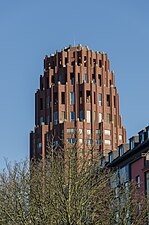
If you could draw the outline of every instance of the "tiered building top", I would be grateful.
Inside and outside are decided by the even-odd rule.
[[[122,124],[119,107],[119,98],[114,81],[114,73],[110,71],[110,63],[107,54],[93,51],[86,47],[78,46],[65,48],[60,52],[45,57],[44,62],[44,75],[40,77],[40,88],[35,95],[35,130],[30,133],[30,157],[38,158],[40,156],[45,157],[47,141],[53,141],[54,145],[63,147],[66,144],[70,145],[77,143],[83,146],[83,149],[94,146],[95,151],[99,151],[106,156],[111,150],[115,150],[120,145],[126,142],[126,132]]]

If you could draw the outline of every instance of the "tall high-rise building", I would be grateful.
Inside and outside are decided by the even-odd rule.
[[[121,144],[126,143],[126,132],[122,124],[119,108],[119,98],[114,81],[114,73],[110,71],[110,63],[107,54],[93,51],[88,48],[88,47],[77,46],[64,48],[61,52],[56,51],[55,53],[45,57],[44,62],[44,75],[40,77],[40,89],[38,89],[35,95],[35,128],[30,135],[30,157],[40,158],[40,156],[44,157],[46,154],[46,148],[47,142],[53,141],[54,146],[65,146],[65,144],[71,145],[77,142],[80,145],[85,149],[94,145],[94,151],[100,151],[105,157],[111,150],[115,150]]]

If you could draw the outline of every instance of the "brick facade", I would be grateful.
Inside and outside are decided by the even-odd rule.
[[[110,71],[110,63],[107,54],[92,51],[87,47],[80,46],[64,48],[61,52],[57,52],[49,57],[47,55],[44,60],[44,75],[40,77],[40,88],[35,95],[35,128],[30,135],[30,158],[34,157],[45,156],[46,150],[47,140],[51,142],[53,140],[54,145],[63,147],[66,143],[71,144],[77,143],[82,145],[84,150],[88,148],[85,146],[94,146],[95,150],[99,151],[106,156],[111,150],[115,150],[120,145],[126,142],[126,132],[122,124],[119,107],[119,98],[114,81],[114,73]]]

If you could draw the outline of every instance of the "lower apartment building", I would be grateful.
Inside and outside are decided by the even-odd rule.
[[[107,159],[108,161],[107,165],[115,170],[118,177],[118,182],[112,183],[113,187],[117,189],[120,185],[125,185],[126,189],[131,180],[136,187],[140,196],[143,195],[149,197],[149,127],[148,125],[145,129],[141,130],[138,134],[138,136],[134,136],[129,139],[129,143],[127,144],[123,144],[119,146],[117,151],[110,152],[108,158],[103,157],[102,160],[103,164]],[[138,203],[138,207],[140,207],[139,204],[139,200]],[[148,225],[149,223],[149,218],[148,220]]]

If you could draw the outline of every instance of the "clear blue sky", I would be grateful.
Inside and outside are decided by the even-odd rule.
[[[73,1],[69,0],[12,0],[0,1],[0,85],[1,83],[0,93],[0,169],[5,166],[4,157],[10,160],[19,160],[29,156],[29,135],[30,131],[34,126],[34,94],[39,85],[39,77],[43,72],[43,59],[45,55],[60,50],[64,47],[74,43],[74,39],[76,44],[88,45],[90,49],[107,52],[111,63],[111,70],[115,70],[115,77],[116,83],[120,97],[120,107],[124,126],[127,128],[127,137],[137,134],[138,131],[148,125],[149,117],[149,106],[148,102],[149,92],[149,11],[149,1],[131,0],[119,1],[121,0],[77,0]]]

